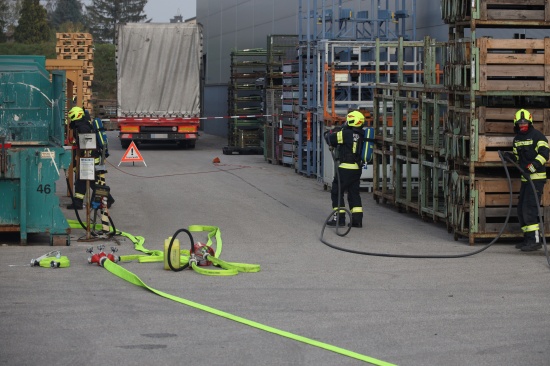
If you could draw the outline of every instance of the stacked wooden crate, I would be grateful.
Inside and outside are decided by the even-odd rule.
[[[91,34],[87,33],[56,33],[56,49],[57,59],[64,60],[81,60],[84,62],[83,79],[83,101],[77,101],[78,105],[83,105],[87,110],[92,110],[92,106],[91,102],[92,96],[92,83],[94,75],[93,56],[93,40]],[[73,94],[76,95],[76,85]]]
[[[513,122],[515,111],[521,108],[528,109],[533,115],[535,128],[550,136],[550,126],[548,105],[550,100],[550,39],[525,39],[525,29],[550,29],[550,0],[443,0],[442,5],[443,18],[449,25],[449,58],[445,68],[446,74],[446,86],[449,90],[446,141],[450,174],[448,182],[449,190],[446,201],[449,228],[454,231],[456,240],[461,236],[467,237],[472,245],[477,238],[495,238],[506,220],[510,198],[507,178],[498,152],[510,151],[514,135]],[[511,220],[503,236],[508,237],[520,237],[521,232],[514,207]],[[510,166],[513,177],[513,203],[515,206],[519,189],[519,173]],[[480,35],[497,27],[505,38],[501,39]],[[543,213],[550,213],[548,195],[550,191],[547,187],[543,204]],[[550,233],[548,221],[545,225],[545,232]]]

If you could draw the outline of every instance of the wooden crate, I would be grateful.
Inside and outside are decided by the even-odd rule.
[[[479,20],[489,21],[493,20],[504,21],[523,21],[546,22],[550,22],[550,0],[479,0]]]
[[[476,145],[476,149],[478,158],[477,161],[485,163],[490,162],[501,162],[498,152],[500,150],[501,152],[510,151],[512,150],[512,146],[514,135],[506,136],[497,136],[479,135],[478,140]],[[550,140],[550,136],[547,135],[546,138]],[[550,162],[548,165],[550,166]]]
[[[446,23],[451,23],[469,21],[476,23],[513,26],[519,26],[524,25],[528,26],[543,25],[550,20],[550,11],[549,0],[441,0],[442,17]]]
[[[507,207],[509,203],[509,187],[507,177],[476,177],[474,186],[478,193],[478,198],[477,207]],[[521,182],[520,178],[512,178],[513,205],[517,206]],[[550,207],[550,184],[545,184],[542,200],[542,207]]]
[[[493,108],[481,106],[476,108],[476,116],[478,120],[478,134],[486,134],[505,135],[514,134],[513,127],[513,119],[516,112],[519,108]],[[528,107],[524,107],[532,114],[534,127],[546,135],[550,135],[550,109],[533,109]]]
[[[510,198],[507,178],[476,178],[475,187],[477,191],[478,233],[499,233],[508,212],[508,207]],[[514,232],[521,233],[521,229],[517,220],[517,205],[521,183],[519,178],[512,179],[512,190],[513,194],[512,203],[513,207],[510,216],[511,220],[508,224],[506,231],[507,233]],[[550,217],[550,185],[546,184],[544,188],[542,199],[542,208],[544,217]],[[545,220],[545,233],[550,236],[550,220]]]
[[[519,91],[542,92],[550,92],[550,38],[540,39],[493,39],[482,37],[477,40],[477,47],[479,47],[479,91]]]

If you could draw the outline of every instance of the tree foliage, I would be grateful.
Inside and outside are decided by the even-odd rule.
[[[7,0],[0,0],[0,42],[5,42],[6,40],[7,24],[7,20],[6,15],[8,14],[9,8]]]
[[[115,46],[112,44],[96,44],[94,55],[94,79],[92,83],[93,94],[95,99],[116,99],[117,78],[115,54]]]
[[[52,11],[51,16],[51,24],[55,29],[59,29],[62,24],[69,22],[75,24],[84,22],[84,17],[82,12],[83,6],[81,0],[58,0],[54,10]]]
[[[50,35],[50,29],[47,20],[47,13],[44,7],[40,5],[39,0],[23,0],[21,11],[21,15],[18,21],[18,24],[15,28],[14,37],[17,42],[30,44],[43,42],[48,40]]]
[[[16,25],[19,18],[22,5],[22,0],[0,0],[0,32],[6,35],[14,31]]]
[[[90,31],[96,41],[103,42],[109,42],[114,43],[116,36],[116,25],[120,23],[139,22],[145,20],[146,16],[143,10],[148,0],[116,0],[112,1],[100,0],[92,0],[91,5],[86,6],[88,17]]]

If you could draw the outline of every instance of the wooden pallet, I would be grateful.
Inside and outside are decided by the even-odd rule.
[[[72,32],[66,32],[62,33],[56,33],[56,38],[58,41],[61,40],[91,40],[93,39],[91,34],[90,33]]]
[[[477,47],[479,47],[479,91],[483,92],[490,91],[518,91],[541,92],[550,92],[550,38],[540,39],[493,39],[482,37],[477,40]]]
[[[59,54],[84,54],[84,55],[92,53],[93,55],[93,48],[90,46],[79,46],[71,45],[69,46],[56,46],[56,53]]]

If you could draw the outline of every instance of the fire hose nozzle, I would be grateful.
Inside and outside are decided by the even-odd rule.
[[[35,259],[31,259],[30,265],[33,266],[39,266],[41,260],[45,258],[55,256],[56,258],[60,258],[61,254],[59,250],[54,250],[56,251],[51,251]]]

